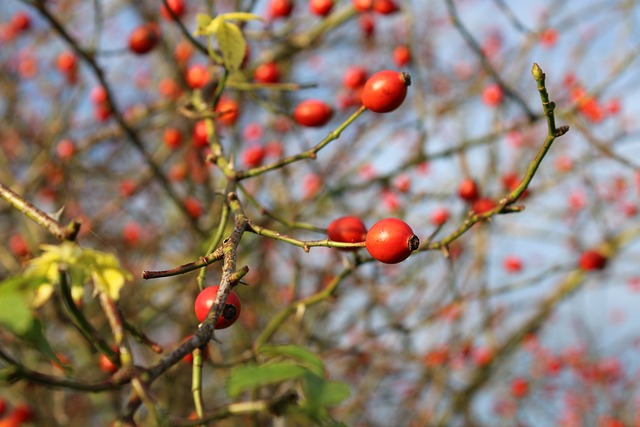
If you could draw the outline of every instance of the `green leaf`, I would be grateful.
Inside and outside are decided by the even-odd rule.
[[[347,384],[335,381],[328,381],[321,377],[307,374],[303,376],[302,381],[303,390],[308,402],[315,407],[328,407],[338,405],[349,397],[351,393],[349,386]]]
[[[300,377],[309,371],[300,365],[290,362],[276,362],[271,364],[261,365],[252,364],[239,366],[232,369],[230,376],[226,384],[226,388],[229,395],[234,398],[245,391],[268,385],[278,384],[285,381],[295,379]]]
[[[29,305],[25,297],[22,293],[15,290],[3,290],[0,294],[0,324],[5,327],[13,333],[18,336],[24,335],[31,329],[34,318],[29,307]]]
[[[269,356],[284,356],[295,359],[300,362],[312,372],[319,377],[323,377],[325,372],[324,364],[321,358],[312,352],[304,348],[293,345],[280,345],[276,346],[270,345],[263,345],[260,349],[260,353]]]
[[[59,359],[50,345],[43,333],[41,322],[37,319],[33,319],[29,329],[25,333],[20,335],[20,338],[32,344],[39,351],[50,360],[56,362],[58,365],[63,366],[63,364]]]
[[[238,70],[243,61],[246,49],[246,42],[240,28],[234,24],[226,22],[222,22],[215,32],[215,36],[218,42],[218,45],[222,53],[224,63],[227,69],[232,73]]]

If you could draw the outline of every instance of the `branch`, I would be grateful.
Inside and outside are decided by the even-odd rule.
[[[65,228],[48,215],[14,192],[0,181],[0,196],[15,208],[31,219],[54,236],[60,240],[65,240],[74,241],[80,229],[80,222],[76,220],[71,221]]]

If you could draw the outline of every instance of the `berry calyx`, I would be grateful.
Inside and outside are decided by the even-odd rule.
[[[403,102],[407,94],[407,88],[411,83],[410,74],[391,70],[385,70],[372,75],[366,82],[363,88],[361,99],[364,106],[370,110],[379,113],[385,113],[390,112],[398,108]]]
[[[232,290],[229,294],[225,305],[220,316],[216,322],[215,329],[224,329],[232,325],[239,318],[241,310],[241,304],[239,296]],[[215,301],[220,286],[211,286],[202,290],[198,295],[194,304],[194,308],[196,316],[200,322],[203,322],[206,318]]]
[[[332,221],[327,228],[327,234],[330,240],[338,242],[351,243],[356,243],[365,241],[367,233],[366,227],[359,217],[352,216],[343,216]]]
[[[373,225],[367,233],[365,242],[366,248],[372,257],[381,262],[388,264],[395,264],[403,261],[409,257],[413,251],[417,250],[419,246],[419,240],[409,225],[400,219],[394,218],[388,218],[380,221]]]
[[[298,124],[309,127],[320,127],[325,125],[330,120],[333,115],[333,111],[331,107],[323,101],[314,99],[302,101],[296,108],[293,113],[293,117]]]

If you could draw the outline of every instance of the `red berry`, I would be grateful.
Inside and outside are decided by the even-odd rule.
[[[411,82],[409,74],[390,70],[384,70],[375,74],[368,79],[364,86],[361,97],[363,105],[370,110],[379,113],[385,113],[390,112],[398,108],[403,102],[407,93],[407,88]]]
[[[119,369],[117,365],[113,362],[103,353],[101,353],[99,357],[99,367],[101,371],[108,373],[113,373],[117,371]]]
[[[352,216],[345,216],[333,220],[329,225],[327,229],[327,234],[330,240],[338,242],[352,243],[356,243],[365,241],[367,230],[365,225],[358,217]]]
[[[192,136],[193,143],[196,148],[200,148],[208,146],[209,142],[208,141],[208,137],[207,128],[205,120],[201,120],[195,123]]]
[[[169,128],[164,131],[163,139],[167,147],[173,150],[179,147],[182,141],[182,134],[178,129],[174,128]]]
[[[5,411],[6,411],[7,405],[7,401],[2,397],[0,397],[0,417],[2,417],[3,416]]]
[[[445,208],[443,207],[439,207],[434,210],[431,214],[430,219],[431,219],[431,223],[436,226],[440,226],[444,224],[448,219],[450,215],[449,211]]]
[[[15,257],[21,258],[26,256],[30,254],[29,246],[26,240],[22,234],[13,234],[9,239],[8,245],[10,250]]]
[[[493,199],[487,198],[480,198],[475,200],[472,205],[472,209],[476,215],[480,215],[489,211],[496,207],[496,203]]]
[[[312,127],[322,127],[330,120],[333,114],[333,110],[329,105],[322,101],[314,99],[306,100],[297,105],[293,113],[293,116],[297,123],[303,126]]]
[[[56,147],[56,153],[59,159],[63,160],[67,160],[71,158],[75,152],[75,146],[73,142],[69,139],[63,139],[59,141]]]
[[[398,6],[393,0],[373,0],[373,10],[381,14],[385,15],[392,14],[400,10]]]
[[[185,10],[184,0],[167,0],[168,8],[163,5],[161,7],[161,13],[164,18],[168,20],[172,20],[171,14],[169,13],[169,9],[175,15],[179,18],[184,14]]]
[[[365,13],[360,16],[359,21],[359,26],[365,37],[368,38],[372,37],[375,31],[375,23],[374,19],[372,15],[368,13]]]
[[[343,76],[343,84],[346,88],[351,89],[358,89],[362,87],[365,83],[367,79],[367,71],[364,67],[360,66],[350,66],[345,72]]]
[[[397,66],[400,67],[406,66],[410,61],[411,59],[411,53],[409,49],[406,45],[399,45],[394,49],[393,54],[394,61]]]
[[[458,190],[458,194],[460,198],[468,202],[472,202],[479,198],[480,195],[478,187],[475,181],[470,178],[465,178],[459,185]]]
[[[129,246],[135,246],[139,243],[140,237],[142,233],[142,228],[139,223],[132,221],[127,223],[126,223],[123,229],[122,233],[123,237],[123,241]]]
[[[509,273],[517,273],[521,271],[523,267],[521,258],[515,255],[511,255],[504,258],[503,265],[504,269]]]
[[[485,88],[482,94],[482,100],[485,105],[489,106],[494,107],[498,105],[502,102],[503,98],[503,92],[501,87],[497,83],[493,83]]]
[[[587,250],[582,253],[579,262],[580,268],[585,271],[590,271],[601,270],[605,268],[608,260],[606,256],[597,250]]]
[[[203,88],[208,82],[210,78],[210,74],[206,66],[202,64],[194,64],[188,68],[185,78],[188,86],[193,89]]]
[[[186,210],[191,218],[196,219],[201,216],[203,212],[203,208],[200,202],[196,199],[192,197],[187,197],[184,201],[184,205]]]
[[[293,9],[293,0],[270,0],[268,7],[268,13],[271,18],[284,18],[288,17],[291,13]]]
[[[352,0],[352,4],[355,10],[359,12],[365,12],[369,10],[373,7],[373,0]]]
[[[380,221],[373,225],[366,235],[366,247],[371,256],[377,260],[384,263],[391,264],[399,263],[409,257],[414,250],[418,249],[419,245],[419,239],[414,233],[410,226],[400,219],[392,218],[388,218]]]
[[[239,107],[237,102],[233,99],[226,97],[221,97],[216,106],[215,111],[218,115],[216,118],[219,123],[223,125],[230,126],[234,125],[237,121],[239,114]]]
[[[247,147],[242,153],[243,163],[248,167],[256,167],[261,165],[264,158],[266,154],[266,151],[264,147],[257,145]]]
[[[31,25],[31,19],[29,14],[23,11],[19,11],[14,14],[10,22],[12,27],[15,32],[19,33],[25,31],[29,29]]]
[[[159,29],[156,23],[148,23],[140,26],[133,30],[129,38],[129,47],[132,52],[139,55],[145,54],[152,50],[155,47],[159,40]]]
[[[34,420],[35,416],[34,412],[32,408],[26,404],[20,404],[15,406],[13,413],[11,415],[11,419],[17,423],[16,425],[19,426],[23,423]]]
[[[60,53],[57,59],[57,66],[59,71],[65,74],[73,73],[77,67],[77,61],[76,57],[72,52],[68,51],[63,51],[65,52]]]
[[[525,397],[528,394],[529,388],[528,382],[524,378],[517,377],[512,380],[511,385],[511,392],[512,396],[518,399]]]
[[[312,13],[319,16],[327,16],[331,11],[333,7],[333,0],[310,0],[309,6]]]
[[[259,65],[254,71],[253,76],[255,81],[261,83],[277,83],[280,78],[280,72],[278,66],[275,62],[269,62]]]
[[[232,290],[229,294],[224,308],[215,325],[215,329],[224,329],[232,325],[237,320],[240,315],[241,309],[241,304],[240,299],[236,292]],[[203,322],[206,318],[215,301],[219,286],[211,286],[202,290],[198,295],[194,304],[194,308],[196,316],[200,322]]]
[[[106,103],[108,101],[108,97],[106,89],[102,86],[96,86],[94,87],[93,87],[90,93],[90,99],[93,103],[97,105]]]

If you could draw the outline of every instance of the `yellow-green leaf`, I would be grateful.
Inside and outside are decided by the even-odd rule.
[[[194,31],[194,35],[207,35],[206,30],[212,19],[209,15],[200,13],[199,12],[196,16],[197,28],[195,32]]]
[[[215,34],[220,49],[222,53],[225,66],[231,72],[238,70],[244,58],[246,46],[246,42],[239,27],[234,24],[226,22],[222,22]]]
[[[243,12],[232,12],[220,15],[216,18],[220,18],[225,21],[233,20],[240,21],[263,20],[259,15]]]

